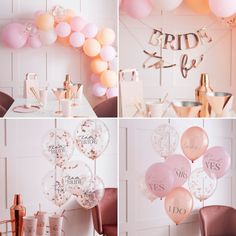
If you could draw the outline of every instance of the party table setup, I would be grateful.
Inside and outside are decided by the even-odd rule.
[[[234,98],[236,91],[235,72],[235,44],[235,33],[236,5],[235,1],[209,0],[176,0],[172,1],[158,0],[151,1],[147,0],[135,1],[122,0],[120,4],[120,73],[119,77],[120,93],[120,116],[125,117],[229,117],[235,117],[235,105]],[[132,52],[127,55],[127,50]]]

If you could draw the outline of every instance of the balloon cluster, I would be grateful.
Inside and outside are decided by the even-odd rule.
[[[104,184],[102,180],[99,176],[94,176],[88,165],[82,161],[76,160],[71,160],[74,150],[75,143],[80,151],[86,156],[94,160],[104,152],[109,142],[109,131],[103,122],[99,120],[85,120],[77,127],[75,138],[67,131],[60,129],[54,129],[49,131],[43,139],[42,147],[44,156],[55,166],[54,170],[49,172],[43,179],[42,184],[43,188],[43,192],[46,198],[54,203],[55,205],[60,207],[66,203],[71,197],[73,195],[82,207],[89,209],[97,205],[104,195]]]
[[[171,11],[175,9],[180,6],[184,1],[188,7],[197,13],[203,14],[207,14],[211,12],[217,16],[221,18],[230,17],[236,14],[236,1],[232,0],[120,0],[120,8],[124,11],[130,16],[134,18],[139,19],[145,18],[149,16],[154,8],[161,10],[167,11]]]
[[[92,93],[98,97],[107,96],[108,98],[117,96],[117,75],[115,67],[116,63],[116,55],[117,57],[116,49],[112,46],[115,40],[116,36],[115,32],[110,28],[103,28],[99,30],[96,24],[87,22],[86,20],[79,16],[72,10],[64,8],[60,6],[56,6],[49,12],[36,12],[34,21],[26,24],[16,23],[11,23],[5,26],[2,32],[2,39],[4,44],[8,47],[14,49],[18,49],[28,45],[32,48],[39,48],[45,45],[51,45],[58,42],[65,46],[69,46],[76,49],[82,49],[85,55],[92,59],[90,65],[92,73],[91,80],[93,83]]]
[[[154,142],[156,148],[154,149],[161,154],[165,150],[169,155],[164,157],[166,161],[152,164],[146,171],[144,180],[142,180],[140,186],[143,193],[151,202],[158,198],[163,199],[165,196],[165,210],[172,220],[177,224],[181,223],[190,214],[193,207],[193,200],[192,195],[199,200],[203,201],[209,198],[215,191],[217,184],[217,180],[225,175],[230,168],[231,160],[230,156],[223,147],[216,146],[214,147],[208,148],[209,140],[207,133],[201,127],[191,127],[184,132],[181,138],[181,147],[184,155],[174,154],[177,146],[172,144],[176,142],[176,139],[169,139],[169,144],[164,146],[162,142]],[[161,137],[170,137],[170,132],[175,133],[173,130],[174,128],[168,125],[163,125],[155,130],[153,134],[161,140]],[[195,169],[191,174],[191,164],[192,163],[202,156],[202,168]],[[188,186],[190,191],[182,187],[188,180]],[[163,130],[167,131],[166,135],[163,134]]]

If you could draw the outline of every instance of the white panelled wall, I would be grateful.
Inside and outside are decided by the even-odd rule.
[[[23,197],[24,205],[27,209],[27,215],[31,215],[37,211],[40,203],[44,211],[51,212],[60,212],[64,209],[78,209],[74,211],[66,213],[69,218],[71,232],[67,235],[74,236],[94,236],[95,234],[93,227],[90,210],[86,210],[80,207],[78,203],[73,198],[61,208],[56,207],[43,196],[42,184],[42,179],[48,172],[54,168],[42,154],[42,141],[44,136],[50,130],[54,128],[61,128],[68,131],[73,135],[77,126],[79,125],[80,120],[66,120],[62,119],[58,120],[50,119],[32,120],[28,119],[24,120],[20,119],[16,120],[11,119],[7,120],[0,120],[0,209],[0,221],[4,219],[9,219],[9,208],[13,202],[13,197],[15,193],[21,193]],[[110,132],[110,142],[104,153],[97,159],[95,168],[95,162],[86,157],[75,148],[72,159],[79,160],[86,162],[92,169],[96,168],[96,174],[102,178],[106,187],[117,187],[117,121],[114,119],[103,119]],[[2,226],[0,232],[5,230]]]
[[[141,177],[145,174],[146,169],[152,164],[156,162],[161,162],[164,160],[154,150],[151,143],[151,134],[154,129],[160,125],[168,123],[178,131],[180,137],[186,129],[192,126],[199,126],[204,128],[208,134],[209,138],[209,146],[224,146],[226,150],[230,153],[232,161],[231,170],[222,178],[218,180],[218,185],[215,194],[203,203],[205,206],[210,205],[226,205],[236,207],[236,131],[236,121],[232,120],[222,120],[182,119],[184,120],[176,119],[171,120],[163,119],[155,120],[121,120],[120,123],[120,211],[120,236],[141,236],[145,235],[152,236],[182,236],[184,235],[199,236],[200,232],[198,218],[198,212],[199,208],[203,207],[203,204],[194,198],[194,208],[191,216],[182,223],[177,226],[169,219],[164,209],[164,201],[158,199],[152,203],[144,197],[140,190],[139,185]],[[193,170],[201,166],[202,158],[190,165]],[[179,144],[176,153],[182,153],[180,146]],[[188,188],[187,183],[183,186]]]
[[[201,73],[208,73],[213,91],[231,92],[236,96],[236,79],[235,81],[236,69],[235,65],[236,59],[236,39],[236,29],[231,29],[221,24],[217,18],[213,15],[200,15],[193,12],[183,3],[180,7],[173,11],[169,12],[161,12],[155,9],[150,16],[141,20],[135,20],[128,16],[122,11],[120,15],[120,69],[135,68],[139,71],[140,78],[143,82],[145,99],[155,99],[163,97],[168,91],[169,95],[169,100],[174,99],[195,99],[194,89],[198,87]],[[210,44],[205,43],[193,49],[180,51],[165,50],[161,50],[160,47],[151,46],[149,42],[154,28],[163,30],[163,32],[169,33],[174,35],[195,32],[203,27],[207,27],[207,31],[214,41]],[[157,69],[145,69],[142,67],[144,62],[148,57],[143,52],[144,49],[152,53],[157,51],[159,56],[162,56],[165,61],[165,65],[178,64],[174,68],[155,70]],[[201,54],[204,54],[204,60],[197,69],[190,70],[188,74],[188,78],[184,79],[181,75],[180,68],[181,55],[188,54],[189,60],[187,65],[188,69],[192,59],[199,60]],[[156,60],[148,61],[148,65],[156,63]],[[234,110],[236,107],[236,103],[234,103]]]
[[[84,55],[82,51],[75,50],[71,48],[56,44],[38,49],[25,48],[18,50],[11,50],[3,46],[1,41],[0,46],[0,67],[1,73],[0,86],[0,90],[3,91],[16,98],[23,95],[23,80],[27,72],[33,72],[38,74],[41,86],[45,86],[49,85],[51,88],[58,87],[62,87],[66,74],[71,74],[74,83],[79,82],[83,83],[85,86],[85,94],[90,102],[93,106],[102,100],[94,98],[91,93],[91,86],[90,77],[91,73],[89,63],[90,60]],[[35,12],[41,10],[41,11],[50,10],[53,6],[58,5],[75,10],[77,14],[82,16],[89,22],[96,23],[100,28],[105,27],[112,27],[116,32],[117,20],[117,0],[39,0],[35,1],[29,0],[4,0],[0,2],[0,34],[4,25],[10,22],[20,21],[21,22],[27,22],[32,21]]]

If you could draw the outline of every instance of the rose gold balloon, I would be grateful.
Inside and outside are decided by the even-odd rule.
[[[181,139],[181,145],[183,152],[187,158],[193,162],[205,153],[208,147],[209,140],[208,137],[207,133],[201,128],[196,126],[197,127],[192,127],[186,130],[182,136]]]
[[[193,199],[191,194],[189,191],[182,187],[178,187],[178,188],[173,189],[167,196],[165,199],[165,208],[166,212],[171,219],[176,223],[176,225],[180,224],[181,222],[189,216],[192,210],[193,206]]]

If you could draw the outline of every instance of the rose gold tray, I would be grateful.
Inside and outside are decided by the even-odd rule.
[[[20,105],[22,106],[17,106],[13,108],[13,112],[20,113],[33,113],[38,111],[39,109],[40,111],[40,107],[35,105],[29,106],[31,107],[27,107],[24,105]]]

